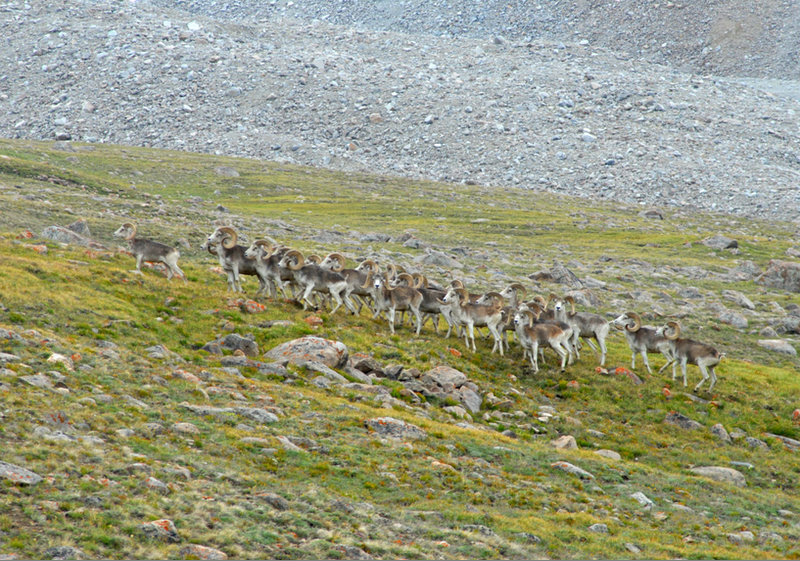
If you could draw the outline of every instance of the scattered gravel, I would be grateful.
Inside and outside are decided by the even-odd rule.
[[[584,197],[793,220],[800,220],[800,132],[797,127],[798,101],[707,74],[708,69],[722,72],[735,63],[738,13],[676,4],[670,9],[625,0],[593,11],[573,6],[574,2],[520,3],[381,2],[367,10],[365,2],[117,2],[98,0],[58,3],[11,1],[0,6],[0,75],[5,86],[0,92],[0,137],[106,142],[260,158],[353,171],[367,171],[407,177],[551,191]],[[764,48],[738,67],[740,75],[760,76],[752,70],[775,72],[770,78],[798,78],[795,58],[767,57],[778,46],[764,44],[758,36],[753,44]],[[798,23],[784,15],[792,2],[769,13],[750,12],[779,37]],[[660,39],[661,15],[674,12],[676,21],[697,21],[681,32],[685,45]],[[645,21],[640,38],[649,48],[626,48],[624,33]],[[667,52],[687,53],[670,67],[644,60],[668,61]],[[605,14],[621,26],[615,31],[596,25]],[[788,54],[799,36],[796,32],[784,45]],[[710,64],[691,67],[692,57]]]

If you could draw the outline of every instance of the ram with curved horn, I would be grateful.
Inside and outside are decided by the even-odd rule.
[[[307,310],[308,304],[316,309],[316,304],[309,299],[314,292],[330,295],[336,303],[330,314],[335,312],[343,303],[352,313],[356,312],[355,307],[345,293],[347,282],[343,275],[321,267],[316,264],[308,264],[300,251],[296,250],[288,250],[279,263],[279,266],[288,268],[294,276],[295,281],[303,292],[300,298],[303,303],[303,308]]]
[[[374,261],[368,260],[363,260],[356,269],[350,268],[345,268],[346,258],[340,253],[333,252],[327,255],[320,264],[320,267],[329,269],[342,275],[347,280],[347,287],[344,294],[346,298],[354,300],[357,307],[356,314],[360,314],[363,307],[366,303],[368,309],[372,310],[370,303],[372,299],[372,295],[369,289],[364,287],[369,271],[377,269],[377,265]]]
[[[554,305],[555,319],[569,324],[573,329],[571,344],[575,356],[579,359],[579,339],[585,339],[598,357],[601,366],[604,366],[607,352],[606,343],[610,328],[608,321],[598,314],[586,312],[575,312],[574,297],[570,295],[562,299],[556,299]],[[572,310],[566,311],[566,303],[570,304]],[[597,346],[590,340],[595,339]]]
[[[700,370],[703,378],[692,390],[696,393],[706,380],[711,380],[707,391],[712,392],[717,380],[715,368],[720,362],[724,355],[710,345],[690,339],[680,338],[681,329],[679,323],[671,321],[658,329],[657,333],[665,337],[669,342],[672,358],[672,380],[676,379],[676,365],[680,363],[683,376],[683,386],[687,386],[687,364],[697,365]]]
[[[636,355],[641,354],[642,360],[648,372],[652,375],[652,370],[648,358],[648,353],[660,352],[668,361],[659,372],[672,362],[672,356],[669,343],[666,336],[657,334],[656,327],[642,326],[641,316],[634,312],[626,312],[609,322],[610,326],[623,331],[627,342],[631,350],[631,369],[635,371]]]
[[[240,275],[249,275],[256,276],[259,281],[259,288],[258,293],[263,293],[267,286],[267,279],[261,276],[254,259],[250,259],[245,256],[246,247],[238,244],[238,234],[232,227],[217,227],[213,233],[209,235],[202,247],[218,257],[220,265],[227,275],[229,291],[242,292]]]
[[[268,288],[270,297],[275,298],[279,289],[285,298],[289,298],[285,285],[289,283],[294,291],[293,276],[288,270],[279,267],[280,260],[289,248],[278,244],[273,240],[268,238],[255,240],[245,251],[245,257],[253,260],[260,277],[266,279],[266,284],[259,294]]]
[[[164,263],[167,267],[167,277],[170,281],[174,275],[181,276],[186,284],[186,277],[182,270],[178,267],[177,262],[180,256],[179,250],[175,248],[159,242],[144,238],[137,237],[137,228],[135,224],[131,223],[126,223],[114,232],[114,237],[120,237],[128,241],[131,251],[135,257],[136,261],[136,272],[141,275],[141,266],[143,262],[159,262]]]
[[[475,344],[474,332],[476,327],[486,326],[494,339],[493,352],[499,348],[500,356],[504,355],[503,344],[498,328],[503,319],[503,299],[497,292],[487,293],[489,304],[479,304],[469,301],[469,295],[465,289],[451,286],[441,300],[441,303],[449,305],[453,322],[466,328],[464,332],[465,344],[474,351],[478,351]]]
[[[532,308],[517,311],[513,318],[517,339],[528,354],[535,373],[539,370],[537,358],[541,347],[548,346],[554,350],[561,358],[560,368],[564,373],[566,362],[569,356],[568,339],[570,334],[554,323],[550,322],[538,322],[542,308],[535,304]]]
[[[422,294],[423,298],[420,306],[420,310],[423,316],[423,325],[429,317],[433,324],[436,334],[439,334],[439,315],[443,316],[448,326],[448,330],[445,337],[449,337],[453,327],[450,306],[441,302],[446,293],[443,289],[434,287],[430,285],[428,279],[420,273],[416,273],[411,276],[415,278],[415,282],[414,287]]]
[[[387,310],[391,333],[395,334],[395,317],[397,311],[410,311],[416,319],[416,334],[419,335],[422,325],[422,320],[420,310],[420,305],[422,301],[422,294],[413,287],[405,286],[391,287],[385,277],[381,275],[376,275],[370,272],[363,287],[370,288],[376,308],[373,318],[377,318],[382,311]]]

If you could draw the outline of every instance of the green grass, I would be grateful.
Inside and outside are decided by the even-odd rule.
[[[0,483],[0,551],[35,558],[54,545],[73,545],[98,558],[167,558],[191,542],[215,547],[236,558],[346,558],[348,547],[358,547],[378,558],[631,558],[791,558],[799,555],[797,519],[781,517],[779,509],[800,513],[797,495],[799,457],[765,432],[800,438],[790,413],[799,406],[798,359],[768,354],[754,345],[771,302],[800,304],[800,297],[753,284],[685,274],[690,267],[719,273],[749,260],[761,268],[791,247],[797,225],[673,212],[662,222],[639,218],[638,208],[519,190],[501,190],[333,172],[258,161],[104,145],[82,146],[64,152],[51,143],[0,140],[0,327],[21,337],[0,340],[0,351],[19,355],[0,377],[0,460],[24,466],[51,479],[30,488]],[[688,285],[718,300],[723,289],[745,292],[760,312],[744,332],[719,323],[705,307],[684,321],[688,330],[725,350],[715,394],[700,393],[705,402],[690,401],[668,374],[651,376],[637,369],[645,384],[635,387],[624,377],[598,375],[591,352],[561,375],[549,364],[535,377],[525,368],[516,347],[505,358],[489,354],[486,340],[478,339],[479,353],[468,352],[460,340],[437,337],[429,324],[417,338],[406,325],[391,337],[384,320],[322,313],[323,326],[314,329],[302,320],[312,314],[282,300],[265,300],[267,311],[252,315],[239,312],[209,256],[198,248],[217,220],[232,221],[250,240],[266,234],[305,251],[343,251],[352,259],[375,251],[406,263],[425,252],[394,242],[359,242],[361,233],[412,234],[433,247],[456,255],[475,290],[503,288],[497,270],[544,294],[564,287],[528,281],[529,273],[574,259],[610,288],[595,290],[603,313],[617,312],[611,302],[627,291],[662,291],[675,300]],[[485,404],[467,429],[442,409],[449,401],[414,402],[396,382],[384,381],[392,397],[409,407],[380,408],[372,394],[338,387],[323,391],[310,382],[317,374],[291,367],[294,382],[243,367],[240,377],[221,369],[219,358],[198,348],[229,331],[253,335],[261,351],[309,333],[343,341],[352,352],[368,352],[380,362],[425,370],[449,363],[506,403],[500,408]],[[133,276],[133,258],[117,251],[111,232],[131,219],[142,233],[173,243],[185,238],[181,261],[190,283],[169,282],[152,270]],[[31,248],[44,226],[67,224],[82,216],[107,250],[46,243],[46,255]],[[709,428],[718,422],[766,441],[767,449],[721,444],[706,430],[687,432],[662,422],[669,411],[681,412]],[[364,420],[388,414],[426,429],[429,438],[409,443],[375,439],[364,427]],[[198,416],[180,403],[274,408],[281,420],[262,427],[238,415]],[[690,475],[693,465],[730,465],[730,461],[751,463],[744,489]],[[38,436],[50,412],[63,412],[77,435],[97,436],[104,444],[63,443]],[[161,518],[174,520],[182,541],[171,545],[144,539],[138,525]],[[66,377],[61,393],[30,387],[20,377],[52,370]],[[741,253],[715,252],[696,242],[718,231],[739,239]],[[726,535],[742,530],[780,533],[784,541],[732,545]],[[321,451],[286,452],[277,441],[279,435],[304,436],[323,446]],[[608,365],[629,365],[630,351],[617,333],[610,339]],[[588,482],[550,467],[563,459],[596,475]],[[547,443],[560,434],[573,434],[581,449],[558,452]],[[74,372],[46,361],[53,352],[79,356]],[[288,510],[277,510],[259,495],[277,492],[289,502]],[[149,475],[171,485],[166,496],[143,486]],[[536,418],[539,405],[554,405],[558,415],[545,424]],[[146,349],[160,343],[173,353],[166,359],[149,358]],[[199,384],[172,376],[178,367],[207,380]],[[646,511],[630,496],[643,491],[657,506]],[[600,448],[616,450],[623,458],[617,463],[594,454]],[[214,172],[220,165],[236,168],[240,177],[223,177]],[[176,433],[175,423],[193,423],[198,434]],[[430,266],[430,277],[446,281],[451,272]],[[594,522],[608,525],[609,535],[587,531]],[[315,241],[328,234],[342,240],[342,246]],[[649,274],[628,266],[636,261],[654,266]],[[273,320],[290,320],[291,326],[264,327]],[[266,443],[244,443],[243,437],[261,437]],[[146,403],[145,409],[128,402],[127,396]],[[690,366],[690,383],[697,383],[698,372]],[[127,427],[135,434],[126,438],[116,432]],[[114,342],[111,352],[97,342]]]

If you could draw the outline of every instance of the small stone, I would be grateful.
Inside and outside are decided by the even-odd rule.
[[[702,429],[703,425],[689,418],[682,414],[672,411],[665,417],[665,422],[686,430]]]
[[[185,422],[178,422],[173,425],[172,428],[173,431],[180,434],[200,434],[200,429],[195,425],[191,423]]]
[[[181,541],[181,539],[173,522],[167,519],[161,519],[141,524],[139,528],[147,538],[154,539],[171,543],[177,543]]]
[[[389,417],[380,417],[366,420],[365,425],[377,434],[386,437],[398,439],[408,439],[413,440],[424,439],[428,436],[426,432],[420,428],[404,421]]]
[[[148,477],[143,484],[148,488],[162,494],[169,494],[171,490],[169,488],[166,484],[156,478],[152,477]]]
[[[575,475],[583,479],[593,479],[596,477],[589,472],[585,470],[567,462],[560,461],[552,464],[551,463],[551,467],[558,469],[567,473]]]
[[[702,244],[713,249],[721,250],[724,249],[733,249],[738,248],[738,243],[736,240],[720,235],[716,235],[709,238],[705,239],[701,241]]]
[[[263,493],[259,493],[254,496],[259,499],[264,501],[277,510],[282,511],[288,510],[290,505],[288,501],[284,498],[274,493],[265,492]]]
[[[602,457],[616,461],[621,461],[621,455],[615,451],[610,450],[606,449],[595,450],[595,454],[596,454]]]
[[[41,476],[25,468],[12,464],[6,462],[0,461],[0,477],[4,478],[19,485],[34,485],[40,483],[43,479]]]
[[[592,532],[599,533],[608,534],[609,530],[607,525],[602,523],[597,523],[588,527],[588,530]]]
[[[550,442],[550,445],[557,449],[569,450],[578,449],[578,445],[574,437],[570,435],[564,435]]]
[[[635,500],[642,506],[648,508],[655,506],[655,503],[642,492],[635,492],[629,496]]]
[[[715,437],[721,441],[726,443],[730,443],[731,439],[728,433],[725,428],[721,423],[717,423],[709,430]]]
[[[194,544],[182,547],[179,553],[184,559],[197,559],[207,561],[223,561],[228,559],[228,556],[220,550],[205,546]]]
[[[44,551],[44,558],[55,560],[80,560],[86,558],[86,554],[80,549],[70,546],[58,546],[52,547]]]
[[[295,364],[312,361],[321,363],[333,369],[342,368],[348,361],[348,349],[343,343],[314,336],[305,336],[305,337],[284,343],[272,349],[265,354],[266,357],[276,361],[283,361]]]
[[[745,437],[745,443],[751,448],[758,448],[762,449],[767,450],[769,447],[766,442],[757,438],[751,437]]]
[[[797,356],[797,351],[787,340],[779,339],[766,339],[757,341],[758,345],[771,351],[792,356]]]
[[[743,474],[737,470],[730,468],[714,466],[703,466],[689,469],[691,472],[720,482],[730,483],[738,487],[746,487],[746,480]]]

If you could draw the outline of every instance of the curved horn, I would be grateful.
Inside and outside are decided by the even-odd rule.
[[[455,293],[459,295],[460,302],[463,306],[464,305],[469,302],[469,296],[465,288],[454,288]]]
[[[325,260],[333,260],[337,261],[338,265],[330,269],[336,272],[341,272],[344,268],[346,262],[346,258],[342,254],[334,252],[335,253],[329,253]]]
[[[236,244],[238,240],[238,235],[234,229],[230,227],[221,227],[217,229],[227,235],[221,240],[221,244],[224,248],[229,249],[233,248]]]
[[[670,321],[666,325],[674,330],[674,335],[667,335],[665,332],[664,335],[667,339],[674,340],[678,339],[681,330],[680,326],[678,322]]]
[[[387,266],[387,280],[396,278],[396,277],[398,273],[398,268],[395,264],[391,263]]]
[[[575,314],[576,313],[575,309],[575,305],[574,298],[570,295],[568,295],[563,299],[571,305],[571,314]]]
[[[627,323],[624,328],[629,332],[633,333],[638,331],[641,327],[641,318],[637,313],[633,312],[627,312],[626,315],[635,322],[631,328]]]
[[[397,275],[394,281],[401,281],[405,282],[408,287],[414,287],[415,283],[414,278],[408,273],[403,272]]]
[[[290,263],[288,265],[289,270],[298,270],[304,266],[305,260],[301,252],[297,250],[289,250],[285,256],[287,258],[293,260],[294,264]]]
[[[464,289],[465,288],[463,283],[461,280],[457,279],[453,279],[450,284],[450,286],[455,287],[453,288]]]
[[[318,265],[322,262],[322,258],[318,255],[316,254],[312,254],[305,258],[305,262]]]
[[[522,293],[521,295],[517,295],[518,300],[523,300],[527,294],[527,290],[526,289],[522,284],[518,283],[512,283],[509,287],[514,290],[518,293]]]
[[[130,231],[129,235],[124,238],[126,240],[132,240],[137,232],[137,228],[136,224],[132,223],[126,223],[122,225],[122,229],[123,228]]]
[[[485,293],[483,297],[486,298],[492,299],[495,303],[498,303],[502,305],[504,301],[504,299],[501,294],[497,293],[499,292],[490,291],[490,292]]]
[[[370,287],[373,281],[374,272],[371,270],[367,272],[366,282],[365,280],[365,282],[361,288],[365,289]]]
[[[530,310],[524,310],[519,313],[521,313],[527,317],[528,317],[528,327],[532,327],[535,320],[538,319],[538,315],[534,314],[534,312]]]
[[[545,300],[543,296],[539,295],[535,295],[532,301],[540,306],[542,309],[546,309],[547,306],[549,302],[549,299]]]
[[[414,280],[413,287],[417,289],[420,288],[427,288],[427,280],[423,274],[419,273],[415,273],[411,276]]]

